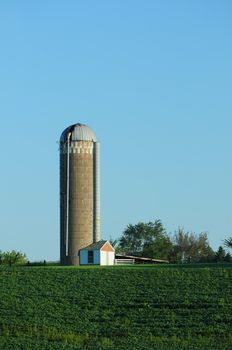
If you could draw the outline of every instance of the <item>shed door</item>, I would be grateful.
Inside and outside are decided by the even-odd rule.
[[[92,250],[88,250],[88,264],[93,264],[94,262],[94,251]]]

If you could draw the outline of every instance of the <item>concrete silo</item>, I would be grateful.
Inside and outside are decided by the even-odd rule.
[[[87,246],[100,240],[100,149],[100,145],[97,141],[95,133],[86,125],[79,123],[66,128],[63,132],[60,139],[60,260],[62,265],[79,265],[79,250]]]

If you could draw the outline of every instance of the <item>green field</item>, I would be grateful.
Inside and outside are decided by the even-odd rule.
[[[26,267],[0,268],[0,332],[0,350],[34,350],[90,349],[141,350],[146,349],[159,350],[196,349],[207,350],[232,349],[232,270],[231,265],[220,266],[192,267],[184,268],[173,266],[148,266],[80,268],[45,267]]]

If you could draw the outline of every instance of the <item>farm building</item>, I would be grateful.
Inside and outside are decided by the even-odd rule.
[[[106,240],[102,240],[91,244],[84,248],[80,249],[80,265],[114,265],[115,253],[115,251],[111,244],[107,241]]]
[[[123,255],[117,254],[115,259],[115,251],[109,242],[100,240],[100,145],[94,132],[89,126],[80,123],[68,126],[62,133],[60,139],[60,261],[61,265],[99,265],[130,264],[144,264],[165,263],[168,261],[158,260],[128,255]]]
[[[130,264],[159,264],[170,263],[166,260],[155,259],[142,257],[130,255],[115,254],[115,264],[120,265],[132,263]]]

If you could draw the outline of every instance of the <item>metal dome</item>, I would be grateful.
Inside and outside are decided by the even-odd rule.
[[[73,125],[72,125],[65,129],[61,135],[60,140],[60,142],[66,142],[68,137],[68,135],[71,131],[71,140],[74,141],[91,141],[96,142],[97,140],[95,133],[93,132],[91,128],[86,125],[78,123]]]

